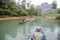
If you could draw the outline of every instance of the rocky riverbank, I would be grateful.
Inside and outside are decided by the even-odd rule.
[[[56,19],[56,17],[54,16],[45,16],[45,18],[50,19]]]
[[[0,21],[9,20],[14,20],[18,19],[23,20],[21,19],[30,20],[32,18],[37,18],[37,16],[31,16],[33,17],[29,16],[22,16],[20,17],[10,17],[4,18],[0,18]]]

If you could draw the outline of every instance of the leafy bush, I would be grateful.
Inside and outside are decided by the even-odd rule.
[[[59,20],[60,20],[60,15],[55,18]]]
[[[9,15],[10,16],[13,12],[11,10],[3,9],[0,8],[0,15]]]
[[[18,13],[19,16],[27,16],[28,14],[29,13],[25,10],[20,10]]]

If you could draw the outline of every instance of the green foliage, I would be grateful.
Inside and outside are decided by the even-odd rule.
[[[59,14],[60,14],[60,9],[56,12]]]
[[[54,17],[55,17],[56,20],[60,20],[60,14],[56,13],[49,13],[43,16]]]
[[[33,15],[36,16],[40,16],[41,14],[41,10],[35,7],[33,6],[35,5],[31,5],[29,9],[28,10],[28,15],[33,16]]]
[[[55,1],[53,1],[52,5],[52,9],[56,9],[57,7],[57,2]]]
[[[19,12],[18,10],[18,15],[21,16],[27,16],[28,14],[27,10],[22,10],[22,8]]]
[[[22,9],[26,9],[26,5],[25,7],[26,3],[26,0],[22,0],[22,6],[21,4],[22,8]]]
[[[60,20],[60,15],[55,18],[58,20]]]
[[[16,15],[16,14],[18,10],[16,6],[15,2],[12,2],[9,0],[6,1],[6,0],[5,1],[4,3],[4,0],[2,0],[0,3],[1,3],[0,8],[0,16],[4,15],[13,16],[11,15]]]
[[[37,8],[36,8],[36,14],[39,16],[41,16],[41,9]]]
[[[19,5],[17,6],[14,0],[12,1],[12,0],[2,0],[0,1],[0,16],[4,16],[5,17],[5,16],[33,16],[33,15],[36,16],[36,15],[41,15],[41,10],[35,7],[34,7],[34,5],[30,5],[30,2],[29,3],[26,3],[26,0],[22,0],[22,3]],[[26,8],[26,5],[27,5],[27,8]],[[28,9],[27,9],[28,8]]]
[[[13,11],[5,9],[4,11],[4,9],[0,9],[0,16],[4,15],[8,15],[11,16],[13,12]]]

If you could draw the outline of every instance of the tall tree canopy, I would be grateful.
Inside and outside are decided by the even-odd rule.
[[[52,3],[52,9],[56,9],[57,7],[57,3],[58,2],[54,1]]]

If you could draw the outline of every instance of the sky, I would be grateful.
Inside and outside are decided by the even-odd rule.
[[[36,5],[34,6],[38,5],[42,5],[40,4],[46,2],[50,4],[51,4],[54,0],[30,0],[32,4]],[[57,1],[57,6],[59,9],[60,5],[60,0],[56,0],[55,1]]]
[[[46,2],[50,4],[51,4],[54,0],[30,0],[33,2],[30,2],[36,6],[37,5],[42,5],[40,4]],[[59,9],[60,5],[60,0],[56,0],[55,1],[57,1],[57,6]]]

